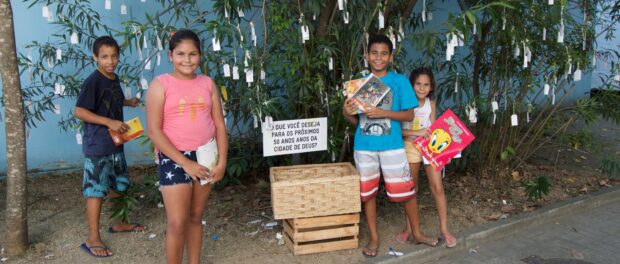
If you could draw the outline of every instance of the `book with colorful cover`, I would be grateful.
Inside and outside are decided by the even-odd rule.
[[[418,137],[413,141],[414,145],[423,156],[430,164],[434,168],[439,171],[453,158],[469,145],[475,138],[475,137],[458,117],[449,109],[439,117],[436,121],[432,123],[429,129],[430,133],[430,137]]]
[[[380,102],[390,90],[390,87],[385,84],[377,77],[372,74],[371,73],[368,77],[349,81],[344,84],[346,93],[348,97],[354,99],[358,107],[357,111],[354,114],[364,113],[366,107],[371,106],[377,106]]]
[[[116,131],[109,129],[108,130],[114,143],[117,147],[121,145],[142,135],[144,131],[143,127],[138,117],[132,119],[125,122],[131,128],[124,133],[120,133]]]
[[[206,167],[211,171],[214,169],[217,164],[218,160],[218,152],[216,139],[212,138],[207,144],[201,146],[196,150],[197,162],[199,164]],[[201,186],[211,182],[211,179],[201,179],[200,182]]]

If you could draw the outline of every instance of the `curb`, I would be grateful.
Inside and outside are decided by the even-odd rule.
[[[597,192],[563,201],[553,205],[548,208],[543,208],[528,213],[520,214],[507,220],[500,220],[493,222],[484,224],[472,229],[464,231],[456,235],[458,242],[457,246],[449,250],[442,246],[433,248],[420,245],[416,246],[412,246],[403,250],[404,255],[400,257],[396,257],[383,255],[362,263],[425,263],[435,261],[447,255],[478,246],[508,236],[521,232],[531,227],[546,223],[560,217],[598,207],[615,202],[620,202],[620,186],[615,186]]]

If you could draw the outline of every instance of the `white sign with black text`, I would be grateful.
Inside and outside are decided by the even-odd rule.
[[[321,118],[302,119],[294,120],[272,121],[267,117],[267,121],[262,123],[263,143],[263,155],[268,156],[319,151],[327,150],[327,117]]]

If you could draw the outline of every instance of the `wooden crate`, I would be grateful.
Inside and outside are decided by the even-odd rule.
[[[291,219],[287,219],[283,221],[284,229],[284,237],[287,247],[296,255],[324,252],[347,249],[353,249],[358,247],[359,221],[360,223],[359,213],[353,213],[351,214]]]
[[[272,206],[275,219],[289,219],[361,212],[359,180],[359,174],[351,163],[332,163],[330,164],[318,164],[275,167],[270,168],[271,194]]]

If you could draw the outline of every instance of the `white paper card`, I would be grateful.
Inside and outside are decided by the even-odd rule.
[[[121,3],[120,10],[121,15],[126,15],[127,13],[127,6],[123,3],[122,5]]]
[[[491,106],[492,104],[492,110],[493,112],[498,110],[499,109],[498,102],[496,101],[492,101]]]
[[[197,163],[208,168],[210,172],[214,169],[217,164],[218,160],[218,156],[217,141],[213,137],[208,143],[199,147],[196,152]],[[211,182],[211,179],[201,179],[200,182],[201,186]]]
[[[573,74],[573,80],[576,81],[580,81],[582,77],[582,71],[579,69],[577,69]]]
[[[141,89],[144,90],[148,89],[148,82],[145,78],[141,78],[140,83]]]
[[[239,78],[239,70],[237,66],[233,66],[233,67],[232,71],[233,69],[232,76],[233,80],[238,80]]]
[[[70,37],[70,43],[73,44],[78,44],[79,42],[78,34],[76,32],[72,32],[72,33]]]
[[[511,115],[511,125],[514,126],[518,126],[518,116],[516,114],[512,114],[514,115]]]
[[[61,93],[61,84],[57,82],[54,85],[54,94],[56,95],[60,95]]]
[[[223,65],[224,78],[225,77],[230,77],[231,75],[229,63],[228,65],[227,63]]]
[[[263,80],[266,78],[266,74],[264,70],[262,69],[261,68],[260,75],[260,79]]]
[[[105,9],[107,10],[111,10],[111,0],[105,0]]]
[[[50,11],[48,6],[46,5],[45,4],[42,8],[42,17],[47,18],[50,16]]]
[[[385,26],[384,20],[384,16],[382,11],[379,11],[378,20],[378,25],[379,29],[383,29]]]
[[[551,5],[555,4],[554,3],[554,0],[548,0],[548,4]]]
[[[62,50],[59,48],[57,48],[56,51],[56,57],[57,61],[61,61],[62,59]]]
[[[253,70],[251,69],[246,68],[245,72],[246,78],[246,82],[248,83],[252,83],[254,81],[253,76]]]
[[[331,56],[328,60],[328,68],[329,70],[333,70],[333,59]]]
[[[81,133],[76,133],[76,141],[78,145],[82,145],[82,137]]]
[[[221,46],[219,40],[216,38],[212,38],[212,41],[213,51],[219,51],[221,50]]]
[[[550,85],[546,83],[544,85],[544,95],[548,95],[550,90]]]
[[[344,0],[338,0],[338,7],[340,11],[343,11],[344,7]]]
[[[57,103],[53,105],[53,112],[58,115],[61,114],[61,108],[60,104]]]

